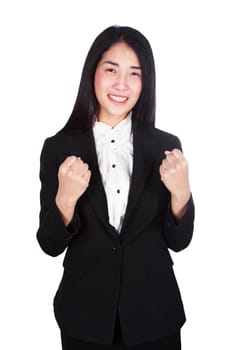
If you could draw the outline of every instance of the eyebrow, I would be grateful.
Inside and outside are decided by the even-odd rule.
[[[113,61],[104,61],[103,64],[110,64],[115,66],[119,66],[119,64]],[[139,66],[130,66],[130,68],[135,69],[141,70],[142,68]]]

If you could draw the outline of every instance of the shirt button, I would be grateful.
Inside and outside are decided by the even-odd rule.
[[[112,138],[111,143],[114,143],[116,141],[113,139]]]
[[[120,193],[120,190],[118,188],[117,193]]]
[[[120,245],[115,246],[113,247],[113,251],[118,252],[120,249],[121,248]]]
[[[112,164],[112,168],[115,168],[117,166],[114,164]]]

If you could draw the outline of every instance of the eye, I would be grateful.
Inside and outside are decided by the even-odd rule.
[[[104,71],[111,73],[115,73],[117,71],[113,68],[108,68]]]
[[[141,77],[141,76],[140,72],[136,71],[133,71],[132,73],[131,71],[131,75],[134,77]]]

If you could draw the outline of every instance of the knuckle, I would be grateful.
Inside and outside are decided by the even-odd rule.
[[[66,173],[66,166],[65,168],[64,164],[61,164],[59,168],[59,173],[64,174]]]
[[[74,161],[76,160],[76,156],[72,155],[70,157],[69,155],[66,159],[66,160],[71,161],[75,162]]]
[[[186,168],[188,167],[188,161],[187,163],[186,159],[182,159],[181,163],[180,161],[180,166],[185,169]]]
[[[168,171],[170,175],[174,174],[177,170],[175,166],[174,167],[170,167],[168,170]]]

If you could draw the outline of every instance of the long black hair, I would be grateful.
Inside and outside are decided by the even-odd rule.
[[[145,36],[135,29],[123,26],[111,26],[98,35],[90,48],[85,61],[83,69],[78,93],[73,110],[66,124],[62,130],[66,131],[85,130],[92,127],[94,120],[94,116],[96,112],[98,104],[94,89],[94,79],[96,68],[104,53],[113,45],[118,42],[124,42],[134,50],[140,62],[140,66],[142,67],[142,92],[136,104],[133,109],[132,118],[133,125],[141,124],[146,125],[154,125],[155,121],[156,88],[155,67],[153,53],[149,43]]]

